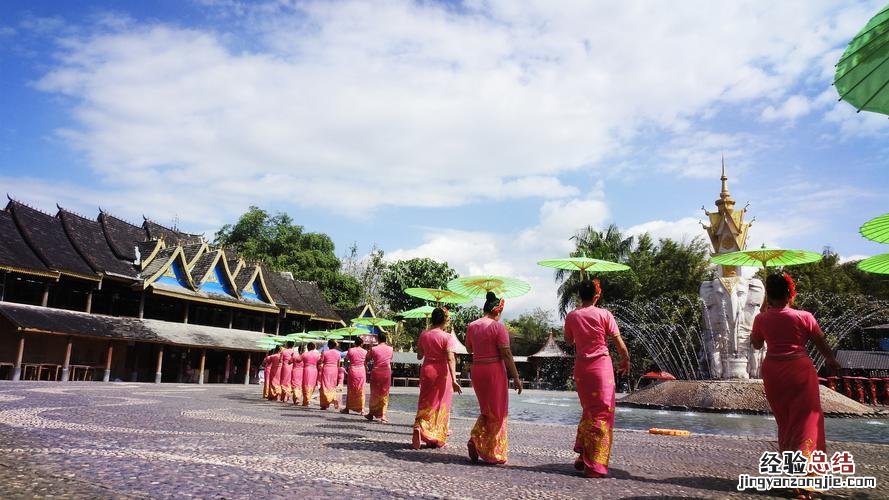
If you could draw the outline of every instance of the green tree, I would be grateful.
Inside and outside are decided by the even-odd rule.
[[[216,233],[214,243],[235,250],[248,261],[263,262],[274,270],[291,272],[296,279],[317,282],[327,301],[336,308],[354,307],[361,299],[361,285],[357,280],[340,272],[341,261],[336,257],[334,243],[327,234],[306,232],[303,227],[294,223],[291,217],[283,213],[272,214],[252,205],[234,224],[226,224]]]
[[[644,298],[655,298],[667,294],[697,294],[702,281],[708,277],[708,245],[702,238],[697,237],[688,242],[679,242],[669,239],[660,239],[656,245],[647,233],[635,237],[622,235],[616,226],[611,225],[604,231],[597,231],[590,227],[585,228],[572,237],[575,243],[575,249],[571,255],[592,257],[627,264],[631,270],[614,273],[603,273],[600,277],[603,291],[603,302]],[[564,316],[569,308],[577,299],[577,290],[582,278],[580,272],[558,270],[555,274],[556,281],[560,283],[558,290],[560,315]]]
[[[540,349],[548,337],[550,332],[554,329],[552,311],[538,307],[511,320],[507,320],[505,324],[513,337],[511,341],[513,352],[518,355],[528,355]]]
[[[388,266],[384,258],[384,251],[374,245],[367,256],[359,256],[357,243],[353,243],[349,250],[349,254],[343,258],[342,268],[344,273],[354,278],[360,283],[363,300],[372,306],[377,313],[384,316],[387,312],[382,296],[383,276]]]
[[[440,262],[427,258],[416,258],[390,263],[382,275],[381,296],[390,311],[399,312],[425,305],[426,301],[405,294],[403,290],[407,288],[421,287],[428,288],[445,288],[447,282],[460,276],[445,262]]]

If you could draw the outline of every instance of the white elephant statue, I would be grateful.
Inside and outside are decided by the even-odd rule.
[[[737,379],[760,378],[760,367],[764,354],[764,350],[756,351],[750,345],[750,334],[754,317],[758,314],[764,298],[764,288],[761,280],[738,277],[727,277],[701,283],[700,295],[704,303],[704,325],[703,346],[712,379]]]

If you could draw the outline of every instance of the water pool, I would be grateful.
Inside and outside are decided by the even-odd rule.
[[[696,433],[757,437],[767,439],[776,439],[776,425],[772,416],[725,413],[689,412],[617,407],[615,422],[617,428],[643,430],[655,427],[683,429]],[[581,409],[575,393],[571,392],[527,390],[521,396],[510,391],[510,420],[552,424],[576,425],[581,415]],[[889,419],[843,418],[827,418],[825,424],[827,439],[835,441],[851,441],[889,444]],[[454,395],[452,415],[473,418],[478,415],[478,405],[473,391],[464,389],[463,395]],[[390,397],[390,408],[397,411],[416,412],[417,394],[415,388],[412,392],[394,390]]]

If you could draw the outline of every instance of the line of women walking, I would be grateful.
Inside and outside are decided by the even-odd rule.
[[[574,450],[579,454],[574,466],[590,477],[601,477],[607,474],[614,418],[615,390],[614,375],[605,338],[613,339],[621,357],[620,372],[629,372],[630,358],[613,316],[606,310],[594,307],[600,293],[592,281],[584,281],[580,287],[581,306],[568,314],[565,324],[565,340],[576,345],[575,379],[584,413],[577,431]],[[505,464],[508,459],[508,375],[517,394],[521,394],[523,387],[513,358],[507,328],[499,321],[506,302],[488,292],[483,310],[485,315],[468,326],[466,337],[466,350],[472,354],[471,380],[479,405],[479,415],[467,441],[468,456],[474,462]],[[420,392],[412,436],[412,447],[444,447],[449,435],[449,419],[453,392],[461,392],[455,370],[456,339],[447,331],[448,311],[444,308],[436,308],[432,314],[432,328],[421,334],[417,346],[418,358],[423,360],[420,379]]]
[[[263,360],[264,379],[263,398],[308,407],[318,388],[320,409],[326,410],[330,408],[340,409],[341,390],[346,373],[343,363],[343,355],[336,340],[328,340],[326,351],[320,352],[312,342],[307,343],[304,352],[302,346],[294,348],[293,342],[287,342],[284,347],[280,346]],[[391,364],[393,349],[388,345],[385,332],[377,337],[378,344],[368,349],[359,344],[345,351],[345,359],[349,364],[347,395],[342,413],[353,411],[365,416],[369,420],[377,419],[385,423],[391,382]],[[373,364],[370,379],[370,411],[365,413],[364,406],[368,362]]]

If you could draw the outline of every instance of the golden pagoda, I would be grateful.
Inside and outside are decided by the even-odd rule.
[[[709,220],[709,225],[702,224],[708,234],[714,251],[712,255],[734,252],[745,249],[748,235],[748,230],[753,221],[744,222],[744,218],[747,211],[747,206],[737,212],[735,209],[735,201],[729,192],[723,157],[722,164],[720,197],[715,202],[718,209],[714,212],[709,212],[703,206],[702,209]],[[721,266],[721,275],[724,279],[737,276],[737,268],[733,266]]]

